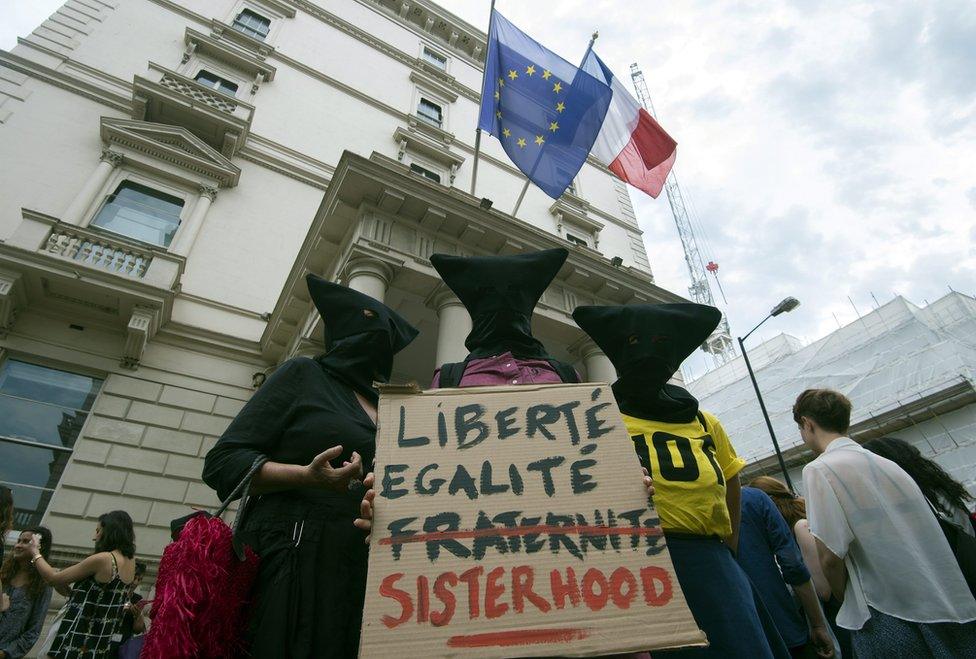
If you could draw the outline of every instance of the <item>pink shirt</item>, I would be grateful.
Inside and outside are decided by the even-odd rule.
[[[510,351],[497,356],[470,360],[458,386],[463,387],[501,385],[509,384],[513,385],[541,383],[559,383],[563,382],[547,360],[515,359]],[[439,388],[440,368],[435,371],[430,388]]]

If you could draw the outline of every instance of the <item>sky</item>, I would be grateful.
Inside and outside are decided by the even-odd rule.
[[[899,294],[918,304],[936,300],[951,289],[976,295],[976,3],[969,0],[852,2],[848,0],[812,2],[684,0],[680,2],[588,0],[547,1],[497,0],[496,8],[535,39],[572,62],[580,61],[593,30],[600,30],[595,49],[612,70],[629,85],[629,65],[636,61],[642,69],[661,123],[679,143],[675,174],[697,228],[704,259],[717,261],[726,303],[710,278],[719,305],[726,312],[734,336],[747,333],[781,299],[791,294],[802,302],[797,310],[770,320],[748,341],[751,346],[785,331],[809,343]],[[657,284],[686,296],[690,280],[666,195],[656,200],[630,189]],[[56,0],[0,0],[5,20],[0,27],[0,48],[8,49],[61,4]],[[441,4],[472,24],[487,27],[489,0],[441,0]],[[701,354],[687,363],[691,375],[700,375],[709,363]]]

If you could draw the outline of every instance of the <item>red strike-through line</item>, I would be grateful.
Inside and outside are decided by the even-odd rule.
[[[463,648],[500,647],[548,643],[561,643],[584,639],[589,636],[589,630],[581,628],[571,628],[569,629],[540,629],[516,630],[488,633],[452,636],[447,641],[448,647]]]
[[[658,536],[662,534],[661,527],[614,527],[593,525],[568,527],[553,525],[536,525],[512,528],[509,527],[435,532],[412,535],[398,535],[379,539],[379,544],[386,545],[454,539],[466,539],[493,536],[509,537],[536,534],[565,535],[575,534],[589,536],[611,535],[620,536]]]

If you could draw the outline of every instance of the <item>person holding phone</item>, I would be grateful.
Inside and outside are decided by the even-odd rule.
[[[25,656],[38,639],[52,595],[52,590],[31,564],[31,544],[36,534],[42,556],[48,557],[52,542],[51,532],[46,527],[34,527],[21,532],[11,553],[3,562],[0,573],[4,585],[3,593],[10,603],[8,609],[0,614],[0,659],[19,659]]]

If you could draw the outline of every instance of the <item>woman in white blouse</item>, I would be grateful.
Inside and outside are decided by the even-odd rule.
[[[816,539],[821,566],[834,594],[842,594],[843,601],[836,623],[852,631],[853,652],[858,658],[902,656],[976,656],[976,603],[939,525],[919,487],[899,466],[866,450],[845,435],[849,427],[851,404],[842,394],[828,390],[805,390],[797,399],[792,411],[805,444],[819,456],[803,469],[810,531]]]

